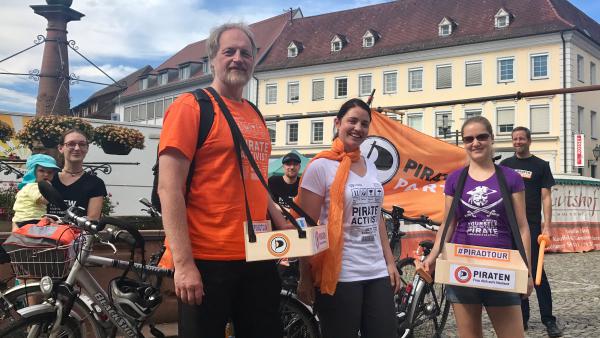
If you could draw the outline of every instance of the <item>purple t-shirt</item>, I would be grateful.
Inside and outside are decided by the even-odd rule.
[[[498,181],[495,172],[491,177],[483,181],[477,181],[467,176],[461,199],[455,211],[457,225],[451,240],[452,243],[509,249],[513,249],[511,230],[506,213]],[[510,194],[524,190],[523,178],[513,170],[507,167],[500,166],[504,174]],[[447,196],[454,196],[458,179],[463,168],[450,173],[446,181],[444,191]]]

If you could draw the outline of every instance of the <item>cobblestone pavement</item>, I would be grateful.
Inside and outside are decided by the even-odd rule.
[[[545,267],[551,287],[553,299],[553,314],[558,318],[558,325],[562,328],[564,333],[563,337],[590,338],[600,338],[600,251],[584,253],[547,254],[545,258]],[[536,295],[532,293],[530,300],[531,314],[529,329],[526,333],[526,337],[548,337],[544,326],[541,322]],[[451,311],[443,337],[457,337],[456,329],[453,315]],[[488,317],[484,314],[483,325],[484,337],[496,337]]]

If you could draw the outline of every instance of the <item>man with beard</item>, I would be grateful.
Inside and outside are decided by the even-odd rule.
[[[268,179],[269,186],[275,198],[276,198],[285,206],[289,208],[287,202],[295,197],[298,193],[298,188],[299,182],[298,175],[301,163],[301,159],[296,153],[290,152],[283,157],[282,160],[284,172],[284,176],[273,176]]]
[[[525,184],[526,214],[530,229],[531,237],[531,256],[532,274],[536,274],[538,261],[539,246],[537,239],[540,234],[547,234],[551,223],[552,209],[551,188],[555,182],[548,163],[530,153],[531,139],[531,131],[525,127],[515,127],[512,132],[512,141],[515,151],[515,155],[502,161],[502,165],[512,168],[521,175]],[[552,313],[552,299],[550,286],[545,272],[542,268],[541,285],[535,286],[542,322],[546,327],[549,337],[559,337],[563,334],[556,323],[556,319]],[[530,314],[529,301],[526,297],[521,303],[524,327],[527,331]],[[544,224],[541,223],[542,205],[543,206]]]
[[[175,269],[174,282],[179,304],[179,337],[223,337],[227,320],[232,319],[237,335],[245,337],[282,337],[282,330],[279,311],[279,296],[281,284],[274,261],[246,262],[243,224],[247,216],[247,205],[253,221],[264,220],[268,211],[275,225],[283,225],[285,221],[244,156],[242,161],[243,179],[229,126],[219,106],[215,95],[209,94],[215,114],[211,129],[201,148],[196,148],[201,115],[199,106],[193,94],[183,94],[171,105],[165,115],[159,148],[159,179],[158,192],[161,201],[164,226],[172,263]],[[257,49],[251,31],[244,24],[225,24],[214,29],[207,40],[208,53],[214,77],[211,86],[222,99],[230,112],[249,146],[263,177],[266,177],[271,147],[269,133],[262,119],[249,102],[242,98],[242,91],[252,76]],[[186,179],[189,169],[194,172],[186,193]]]

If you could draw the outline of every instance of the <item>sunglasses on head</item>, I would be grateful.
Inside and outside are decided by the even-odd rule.
[[[480,142],[486,141],[490,138],[490,134],[486,133],[485,133],[474,136],[464,136],[462,140],[463,140],[463,143],[468,144],[472,143],[475,139]]]

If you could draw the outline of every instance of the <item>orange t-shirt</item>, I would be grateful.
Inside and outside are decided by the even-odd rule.
[[[193,255],[194,259],[217,260],[245,260],[243,223],[246,219],[244,191],[230,128],[223,114],[214,100],[215,118],[206,140],[200,149],[196,149],[200,120],[199,105],[192,94],[183,94],[171,105],[165,115],[159,145],[159,154],[168,148],[175,148],[191,161],[195,157],[195,165],[190,189],[187,201],[187,220]],[[223,96],[223,100],[230,111],[243,135],[263,177],[267,177],[269,159],[271,151],[270,136],[264,123],[248,102],[231,101]],[[242,161],[249,205],[253,220],[265,220],[267,213],[268,195],[243,153]]]

